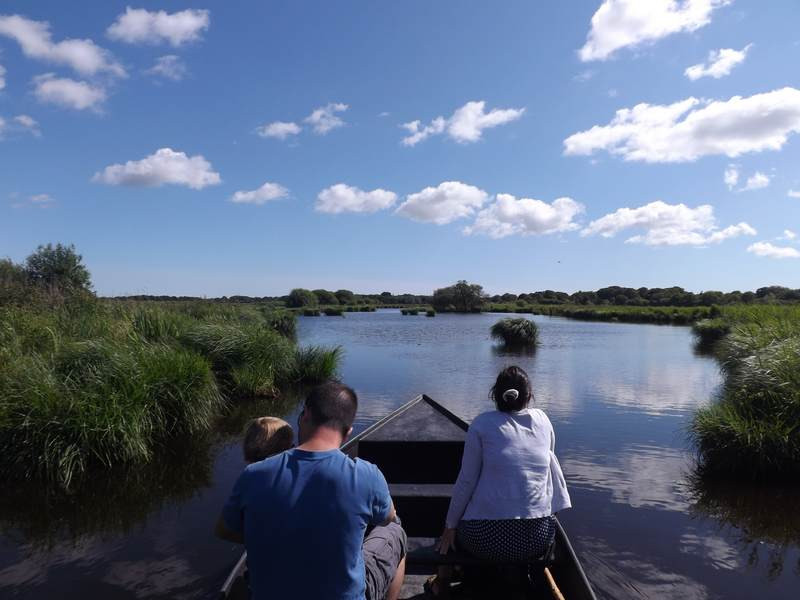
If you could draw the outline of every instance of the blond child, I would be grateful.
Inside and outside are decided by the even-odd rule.
[[[293,447],[294,432],[291,426],[283,419],[267,416],[253,419],[249,424],[245,432],[243,447],[244,460],[248,463],[254,463],[289,449]]]

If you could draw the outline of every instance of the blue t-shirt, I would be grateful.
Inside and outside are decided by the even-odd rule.
[[[365,596],[365,569],[362,556],[362,544],[367,526],[385,523],[390,513],[391,499],[385,478],[376,466],[366,461],[350,458],[339,450],[312,452],[293,449],[248,466],[239,477],[223,510],[223,518],[229,530],[243,533],[247,550],[251,592],[254,600],[284,598],[321,598],[341,600],[362,600]]]

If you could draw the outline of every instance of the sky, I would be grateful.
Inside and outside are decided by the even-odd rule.
[[[0,255],[20,262],[41,243],[73,243],[84,258],[99,294],[281,295],[296,287],[425,294],[463,278],[483,285],[488,293],[591,290],[610,285],[746,291],[771,284],[800,288],[800,4],[795,0],[579,0],[560,2],[444,0],[368,1],[86,2],[5,0],[0,7]]]

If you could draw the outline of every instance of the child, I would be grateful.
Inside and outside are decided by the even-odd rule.
[[[243,446],[244,459],[248,463],[255,463],[293,447],[294,432],[290,425],[282,419],[270,416],[253,419],[246,429]]]

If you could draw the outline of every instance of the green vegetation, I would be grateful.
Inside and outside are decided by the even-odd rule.
[[[403,308],[405,309],[401,309],[401,314],[404,315],[408,315],[415,316],[419,314],[419,310],[415,308],[407,308],[409,309]]]
[[[725,377],[719,396],[713,404],[697,411],[690,430],[699,452],[701,472],[705,474],[761,479],[795,477],[800,473],[800,307],[796,306],[723,307],[720,317],[721,323],[713,327],[719,332],[726,324],[731,331],[716,344],[715,351]]]
[[[297,349],[293,340],[294,318],[284,311],[273,314],[256,306],[194,302],[145,303],[96,300],[78,254],[71,247],[40,247],[23,266],[4,261],[0,270],[0,396],[0,469],[9,480],[34,479],[55,482],[66,488],[95,469],[147,463],[177,441],[206,433],[234,401],[257,397],[275,397],[284,386],[325,379],[335,372],[341,351],[316,348]]]
[[[326,316],[343,316],[344,309],[340,307],[326,307],[323,311]]]
[[[293,308],[311,306],[315,306],[319,304],[318,298],[312,291],[300,288],[296,288],[291,291],[286,300],[286,306]]]
[[[436,311],[433,309],[427,309],[426,312],[426,317],[435,317],[436,315]]]
[[[529,319],[521,318],[506,318],[498,321],[490,329],[491,337],[501,342],[507,347],[535,347],[538,343],[538,329],[535,323]]]
[[[311,309],[307,308],[302,310],[302,314],[303,316],[310,317],[320,316],[320,311],[315,308]]]
[[[455,284],[451,286],[435,290],[433,295],[432,302],[434,308],[441,312],[456,312],[463,313],[480,312],[482,308],[485,296],[482,286],[475,284],[470,284],[464,280],[460,280]]]

